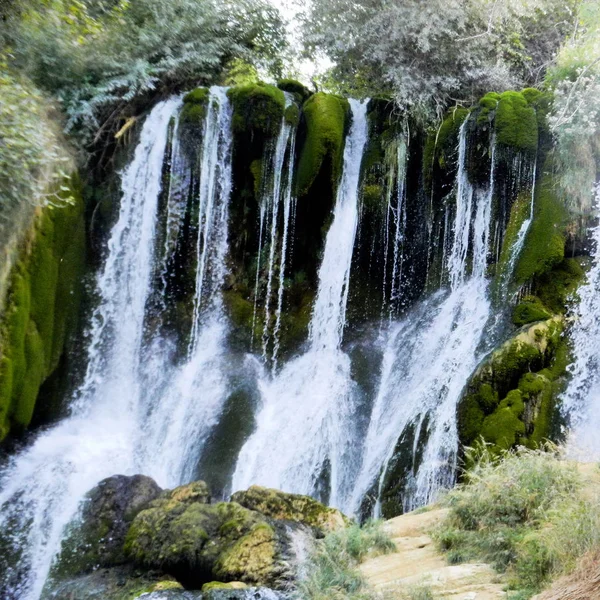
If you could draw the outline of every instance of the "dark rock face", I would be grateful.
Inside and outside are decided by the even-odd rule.
[[[89,492],[81,513],[81,520],[72,526],[69,534],[63,543],[61,553],[54,570],[56,575],[74,575],[100,567],[106,567],[126,563],[123,547],[128,529],[135,516],[153,500],[161,494],[161,490],[154,480],[146,476],[140,475],[128,476],[116,475],[102,481]]]

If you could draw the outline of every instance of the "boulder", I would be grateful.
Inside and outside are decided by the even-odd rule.
[[[277,586],[286,569],[283,558],[284,536],[262,515],[246,508],[235,502],[222,502],[208,505],[208,492],[203,482],[198,482],[164,493],[136,516],[127,535],[124,549],[127,557],[140,567],[162,570],[174,576],[188,588],[201,588],[204,583],[215,580],[226,582],[241,581],[248,584]]]
[[[128,529],[135,516],[153,500],[160,496],[161,490],[154,480],[142,475],[127,476],[115,475],[102,481],[88,493],[82,507],[80,518],[73,523],[62,544],[61,552],[53,568],[53,577],[73,576],[100,567],[107,567],[126,563],[123,547]]]
[[[265,516],[273,519],[296,522],[306,525],[315,529],[321,534],[345,527],[349,524],[349,520],[337,509],[330,508],[308,496],[282,492],[278,490],[256,486],[252,486],[246,491],[240,491],[233,494],[232,501],[237,503],[246,508],[260,513]]]

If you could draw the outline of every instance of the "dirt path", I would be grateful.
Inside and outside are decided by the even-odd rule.
[[[370,559],[361,565],[361,571],[377,590],[409,589],[416,586],[428,586],[437,598],[448,600],[494,600],[506,598],[500,578],[489,565],[478,563],[467,563],[456,565],[449,565],[444,557],[437,552],[433,540],[426,532],[445,515],[445,509],[436,509],[425,512],[412,512],[387,521],[384,526],[391,536],[397,547],[397,552]]]

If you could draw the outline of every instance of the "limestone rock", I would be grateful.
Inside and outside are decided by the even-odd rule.
[[[287,493],[272,489],[252,485],[247,491],[240,491],[233,494],[232,501],[239,503],[243,507],[256,511],[266,516],[274,519],[298,522],[307,525],[323,532],[328,532],[345,527],[349,521],[339,510],[328,507],[308,496]]]
[[[145,568],[161,569],[175,577],[187,587],[199,588],[207,581],[217,580],[226,582],[239,580],[253,585],[275,585],[285,569],[283,565],[281,536],[261,514],[243,507],[235,502],[224,502],[207,505],[208,492],[204,483],[198,482],[165,493],[153,502],[134,519],[126,538],[125,554],[138,565]]]

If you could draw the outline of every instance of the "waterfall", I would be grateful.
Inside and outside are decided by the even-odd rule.
[[[600,443],[598,439],[598,432],[600,425],[600,353],[598,347],[600,336],[600,247],[600,226],[596,226],[592,231],[592,238],[594,246],[592,267],[587,276],[587,282],[578,289],[579,303],[572,308],[572,316],[574,320],[570,333],[573,361],[569,368],[571,376],[568,386],[562,396],[562,410],[569,423],[570,428],[567,447],[574,458],[587,462],[600,460]],[[600,182],[596,187],[596,210],[600,209]]]
[[[284,216],[279,269],[279,285],[277,295],[275,322],[272,333],[273,339],[273,349],[271,358],[275,372],[277,361],[277,354],[279,350],[279,333],[281,322],[281,313],[283,301],[283,288],[287,242],[291,212],[295,137],[295,127],[288,123],[284,115],[276,143],[273,157],[272,174],[273,179],[272,188],[262,200],[265,210],[271,209],[269,251],[267,269],[267,283],[264,301],[264,323],[262,337],[262,356],[264,361],[268,360],[271,323],[271,308],[273,288],[273,280],[275,273],[276,252],[279,238],[278,233],[280,205],[283,201]],[[289,147],[288,171],[284,174],[284,161]],[[293,102],[289,94],[286,94],[286,108],[290,106]]]
[[[458,443],[456,408],[465,383],[481,358],[478,347],[490,313],[486,275],[495,174],[495,145],[492,141],[490,177],[486,190],[475,189],[469,181],[466,169],[467,142],[465,121],[460,130],[453,245],[447,259],[450,283],[450,291],[439,291],[417,305],[398,323],[392,325],[383,359],[379,388],[373,405],[369,426],[363,446],[362,464],[352,494],[344,508],[351,513],[358,512],[364,497],[375,486],[376,491],[375,516],[380,516],[381,498],[390,462],[394,457],[399,439],[411,426],[415,429],[409,478],[403,496],[405,511],[432,501],[438,490],[451,484],[455,474]],[[469,272],[467,258],[472,245],[472,267]]]
[[[226,327],[220,290],[227,274],[226,256],[228,249],[227,229],[228,209],[232,183],[232,139],[231,130],[232,108],[228,99],[226,88],[212,87],[210,93],[200,155],[197,228],[199,232],[196,249],[196,273],[193,320],[188,359],[168,377],[162,387],[155,385],[166,362],[160,352],[149,353],[145,378],[158,392],[148,392],[148,415],[145,420],[139,446],[139,471],[154,477],[161,485],[172,487],[193,479],[197,462],[207,433],[217,421],[228,392],[226,349]]]
[[[163,190],[163,169],[172,119],[177,126],[177,113],[182,101],[174,99],[157,104],[144,123],[134,157],[122,176],[122,194],[119,217],[111,232],[105,264],[96,281],[99,304],[92,317],[89,337],[87,369],[84,380],[72,402],[71,416],[39,435],[31,445],[13,458],[0,476],[0,529],[11,533],[7,540],[17,557],[22,552],[17,572],[8,567],[0,575],[0,595],[28,600],[38,600],[67,524],[76,516],[81,499],[99,480],[117,473],[128,474],[142,472],[155,478],[161,486],[175,486],[192,478],[204,437],[217,420],[227,393],[225,350],[226,329],[220,291],[226,275],[228,201],[231,193],[232,111],[225,88],[213,87],[210,92],[200,157],[197,228],[195,295],[188,358],[179,366],[171,364],[168,342],[158,337],[148,342],[147,322],[157,316],[150,310],[153,280],[156,274],[163,291],[166,254],[173,249],[183,214],[181,186],[190,181],[189,165],[181,154],[176,129],[171,153],[164,247],[157,247],[159,218],[158,203]]]
[[[22,553],[19,569],[26,571],[23,579],[9,568],[3,572],[0,590],[7,596],[31,600],[39,598],[54,555],[58,549],[64,528],[76,513],[82,496],[101,479],[120,472],[132,472],[134,457],[132,442],[137,436],[140,383],[138,378],[146,303],[149,295],[153,267],[155,216],[161,185],[161,176],[170,119],[181,104],[175,99],[158,104],[145,121],[134,157],[122,176],[122,197],[119,216],[110,237],[105,265],[97,280],[97,288],[100,302],[93,315],[89,339],[87,373],[72,406],[72,414],[53,428],[40,434],[31,446],[13,458],[1,476],[0,509],[0,528],[5,532],[11,523],[10,543]]]
[[[291,361],[272,379],[264,378],[259,382],[263,402],[256,419],[256,430],[241,450],[233,477],[233,490],[242,489],[254,483],[305,494],[317,494],[323,477],[328,478],[329,503],[337,505],[348,483],[347,456],[352,444],[353,384],[351,379],[349,358],[340,348],[344,327],[351,265],[358,218],[358,194],[361,163],[367,135],[366,104],[351,99],[352,123],[344,149],[342,176],[338,188],[332,223],[327,235],[323,257],[319,272],[319,284],[309,329],[309,349],[305,354]]]

